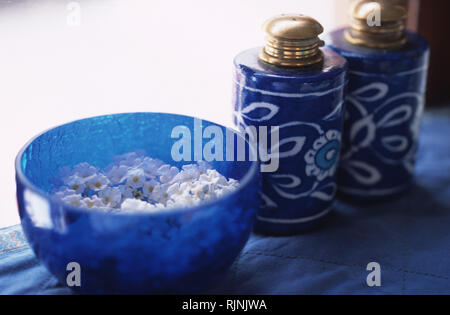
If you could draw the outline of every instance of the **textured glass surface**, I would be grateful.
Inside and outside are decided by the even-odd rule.
[[[212,166],[225,176],[240,180],[241,184],[237,190],[214,201],[208,201],[195,207],[156,213],[114,214],[93,210],[73,208],[62,204],[48,195],[52,185],[51,179],[61,167],[75,165],[83,161],[99,167],[106,166],[114,156],[137,150],[145,150],[148,156],[179,167],[187,162],[175,163],[171,157],[171,147],[178,139],[171,139],[172,128],[180,125],[187,126],[191,131],[194,146],[194,118],[184,116],[152,113],[135,113],[104,116],[73,122],[47,131],[30,142],[19,155],[16,162],[17,194],[20,215],[26,236],[37,256],[64,285],[68,274],[66,267],[69,262],[78,262],[81,267],[81,287],[76,290],[82,293],[183,293],[200,292],[222,275],[242,249],[250,234],[259,202],[260,176],[257,162],[211,162]],[[203,121],[202,128],[218,125]],[[222,145],[225,155],[227,148],[225,140]],[[230,147],[236,150],[237,141]],[[220,127],[225,135],[227,129]],[[205,138],[203,144],[210,140]]]

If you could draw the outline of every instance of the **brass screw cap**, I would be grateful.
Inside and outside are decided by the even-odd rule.
[[[378,49],[398,49],[406,43],[405,28],[407,15],[407,11],[405,7],[400,5],[395,4],[395,1],[389,0],[372,1],[364,0],[356,2],[352,5],[350,10],[351,20],[351,28],[347,29],[345,33],[345,39],[352,44]]]
[[[266,34],[266,44],[260,53],[259,58],[265,62],[276,66],[289,67],[302,67],[314,65],[323,61],[323,53],[319,48],[323,46],[324,42],[317,37],[323,32],[323,28],[320,23],[313,19],[304,15],[294,14],[283,14],[272,18],[265,22],[263,29]]]

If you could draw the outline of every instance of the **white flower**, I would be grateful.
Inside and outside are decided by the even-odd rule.
[[[125,175],[122,181],[125,181],[126,185],[135,189],[144,187],[146,176],[144,170],[136,167],[133,168],[128,170],[128,171]]]
[[[121,210],[130,211],[143,211],[153,210],[157,208],[158,207],[154,205],[147,202],[135,199],[125,199],[121,205]]]
[[[207,171],[206,176],[207,180],[212,182],[216,185],[221,186],[226,186],[229,184],[226,178],[215,170],[210,169],[210,170]],[[201,178],[205,178],[205,175],[201,175]]]
[[[117,184],[121,182],[123,178],[127,173],[129,169],[130,168],[124,165],[116,166],[118,165],[113,165],[108,171],[106,174],[112,184]]]
[[[167,165],[163,165],[157,170],[156,174],[160,176],[160,179],[161,183],[167,183],[171,181],[177,174],[178,176],[179,170],[175,167],[170,167],[172,166],[165,164]]]
[[[135,198],[134,195],[134,189],[125,185],[122,185],[118,187],[118,188],[121,194],[122,198],[122,199]]]
[[[53,194],[58,198],[60,199],[66,196],[78,194],[75,190],[72,189],[65,186],[62,186],[57,189],[52,189]]]
[[[167,189],[167,193],[169,196],[180,195],[182,194],[182,191],[180,189],[180,184],[178,183],[174,183]]]
[[[153,159],[147,157],[145,158],[144,158],[142,163],[141,164],[142,169],[144,170],[148,177],[155,176],[156,173],[159,168],[164,164],[162,161]]]
[[[93,190],[94,191],[98,191],[102,189],[106,188],[110,181],[109,180],[105,175],[101,174],[95,174],[85,178],[85,183],[86,187]]]
[[[73,172],[74,174],[80,176],[78,177],[86,178],[91,176],[99,172],[98,168],[95,167],[85,162],[79,164],[74,167]]]
[[[306,169],[306,176],[315,176],[320,181],[321,181],[328,177],[332,177],[336,173],[338,158],[339,158],[340,142],[341,135],[339,131],[335,130],[330,130],[314,142],[313,148],[306,153],[305,160],[307,164]]]
[[[86,188],[85,179],[77,175],[71,175],[64,180],[64,183],[68,189],[70,189],[76,191],[76,193],[81,194],[85,191]]]
[[[198,204],[201,200],[196,197],[193,196],[188,194],[183,194],[181,195],[174,196],[169,200],[167,201],[166,206],[168,208],[176,208],[174,207],[181,208],[191,206]]]
[[[103,200],[96,195],[93,195],[93,196],[89,198],[85,198],[80,201],[82,207],[93,208],[99,208],[104,209],[108,208],[103,202]]]
[[[197,165],[191,165],[185,165],[182,167],[182,171],[179,172],[172,180],[172,182],[180,182],[193,181],[198,179],[200,175],[200,171]]]
[[[61,200],[65,203],[69,204],[73,206],[80,206],[81,204],[81,200],[83,199],[81,195],[79,194],[70,194],[62,197]]]
[[[122,198],[122,194],[120,189],[116,187],[109,187],[105,189],[98,192],[98,196],[102,199],[103,203],[108,206],[108,207],[115,208],[120,205]]]
[[[168,195],[167,192],[162,185],[159,185],[155,186],[152,192],[151,194],[150,192],[150,200],[154,202],[159,203],[165,204],[166,203],[168,199]]]
[[[145,183],[143,187],[142,186],[142,191],[144,198],[150,199],[151,195],[156,187],[160,185],[160,183],[154,179],[147,179]]]
[[[200,161],[196,162],[198,163],[198,168],[200,172],[200,174],[203,174],[207,172],[207,171],[212,169],[211,165],[208,162],[204,161]]]
[[[121,165],[130,167],[134,167],[142,163],[142,159],[144,154],[144,152],[133,152],[125,154],[113,158],[114,163],[120,166]]]
[[[194,164],[188,164],[190,165],[186,165],[182,166],[182,170],[187,174],[193,179],[197,179],[198,178],[200,174],[200,170],[198,166]]]

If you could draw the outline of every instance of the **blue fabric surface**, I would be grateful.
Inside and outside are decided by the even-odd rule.
[[[424,120],[421,137],[421,143],[414,187],[407,193],[396,200],[375,205],[359,206],[338,203],[335,210],[321,229],[294,237],[273,238],[254,235],[223,281],[206,293],[229,294],[324,294],[450,294],[450,142],[448,138],[450,131],[450,112],[439,111],[427,114]],[[20,228],[17,226],[0,230],[0,294],[69,294],[70,290],[60,285],[35,258],[33,253],[27,245]],[[381,287],[367,287],[366,278],[369,273],[366,269],[369,262],[378,262],[381,266]]]

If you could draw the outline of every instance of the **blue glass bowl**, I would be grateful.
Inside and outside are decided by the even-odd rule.
[[[237,151],[238,143],[245,143],[247,154],[251,146],[235,132],[207,121],[201,121],[201,130],[195,118],[177,115],[157,113],[131,113],[96,117],[77,121],[54,128],[36,137],[22,149],[16,160],[17,201],[24,232],[36,255],[64,286],[70,271],[66,270],[69,263],[76,262],[81,266],[81,287],[72,287],[76,292],[89,294],[116,293],[158,294],[165,293],[201,293],[222,276],[242,249],[249,237],[260,200],[260,175],[258,163],[249,161],[239,162],[234,159],[210,162],[212,166],[222,174],[240,181],[239,188],[217,199],[204,202],[197,206],[156,213],[109,213],[91,209],[75,208],[62,203],[49,194],[52,184],[52,179],[62,167],[87,162],[98,167],[104,167],[110,163],[111,157],[139,150],[145,150],[147,155],[178,167],[191,163],[173,161],[171,153],[172,146],[178,139],[171,139],[172,129],[179,125],[189,127],[193,149],[199,138],[204,144],[212,139],[202,139],[202,130],[210,126],[215,126],[222,130],[224,138],[227,132],[235,139],[234,144],[214,137],[215,144],[222,145],[224,157]]]

